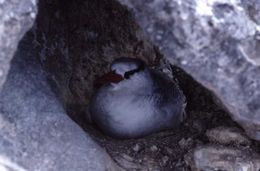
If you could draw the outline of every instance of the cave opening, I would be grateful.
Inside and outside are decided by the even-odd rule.
[[[164,57],[159,48],[152,44],[135,21],[128,9],[114,0],[100,0],[92,1],[86,0],[64,1],[48,1],[40,0],[38,6],[39,9],[37,18],[33,27],[24,37],[20,43],[19,48],[12,62],[9,78],[10,80],[13,72],[26,73],[30,72],[43,74],[36,74],[29,78],[21,78],[32,80],[32,84],[40,84],[32,88],[36,93],[38,88],[49,86],[55,94],[63,108],[73,121],[74,121],[96,142],[105,150],[116,164],[121,168],[131,170],[184,170],[182,169],[190,170],[187,154],[194,148],[201,145],[207,144],[209,140],[206,134],[207,130],[217,127],[240,127],[229,117],[228,113],[214,94],[195,81],[192,77],[176,66],[171,65]],[[173,130],[165,131],[161,132],[137,139],[121,140],[115,139],[105,135],[97,129],[95,125],[88,120],[87,107],[91,96],[95,90],[93,84],[93,80],[109,69],[109,64],[115,59],[122,56],[141,58],[150,66],[160,69],[168,75],[178,80],[179,84],[187,99],[187,118],[181,126]],[[50,108],[54,102],[41,106],[41,102],[29,104],[43,108]],[[41,93],[36,95],[44,97],[45,89]],[[29,82],[23,86],[31,86]],[[8,85],[4,88],[8,89]],[[15,81],[9,84],[14,84]]]

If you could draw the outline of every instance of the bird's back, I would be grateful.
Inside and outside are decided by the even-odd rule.
[[[158,95],[158,99],[155,103],[155,104],[163,117],[164,115],[166,120],[164,122],[165,126],[167,125],[171,128],[178,125],[178,123],[182,122],[184,118],[183,117],[186,101],[185,97],[183,93],[176,82],[168,77],[166,75],[159,71],[155,70],[150,70],[154,85],[154,95]]]

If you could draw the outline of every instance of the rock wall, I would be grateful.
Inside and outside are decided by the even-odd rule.
[[[42,58],[47,57],[47,54],[37,53],[37,43],[31,29],[24,37],[25,32],[29,30],[33,24],[37,11],[37,1],[31,0],[16,0],[6,1],[4,0],[0,2],[0,106],[0,170],[13,170],[18,171],[37,170],[41,171],[74,170],[82,171],[89,170],[118,170],[118,168],[104,150],[100,147],[77,125],[69,118],[47,82],[47,76],[40,65],[39,54]],[[47,15],[41,18],[44,24]],[[44,28],[48,30],[48,24]]]
[[[11,60],[13,56],[19,42],[25,33],[27,31],[30,29],[36,17],[37,11],[37,0],[25,0],[21,1],[13,0],[14,1],[1,0],[0,3],[0,89],[5,80],[8,73],[9,67],[9,63]]]
[[[136,17],[136,21],[127,9],[115,0],[103,0],[89,1],[79,0],[71,1],[67,0],[39,1],[39,15],[31,31],[23,38],[17,51],[17,46],[26,31],[31,27],[36,15],[36,9],[37,1],[9,1],[1,0],[0,7],[0,86],[7,80],[0,93],[0,169],[21,171],[32,170],[115,170],[119,169],[103,149],[93,142],[91,138],[66,116],[64,109],[80,124],[85,121],[81,118],[86,114],[88,100],[95,88],[92,83],[97,76],[108,70],[109,62],[118,57],[125,56],[142,58],[151,65],[157,64],[161,56],[157,48],[149,42],[141,29],[136,23],[137,21],[151,39],[159,48],[170,62],[183,68],[199,81],[216,94],[230,111],[231,116],[247,130],[248,135],[256,139],[260,140],[260,90],[260,62],[259,58],[260,50],[260,4],[258,0],[215,0],[211,1],[201,0],[188,0],[184,1],[176,0],[163,1],[157,0],[118,0],[132,9]],[[229,151],[224,149],[225,156],[231,156],[236,162],[231,161],[225,165],[235,167],[234,163],[241,163],[241,157],[244,161],[242,166],[251,164],[250,168],[259,168],[259,157],[256,153],[251,159],[244,151]],[[195,150],[193,154],[197,152],[204,152],[197,158],[207,162],[205,166],[212,165],[207,156],[211,154],[213,158],[220,156],[217,161],[221,161],[222,152],[212,147],[207,151]],[[186,81],[190,85],[185,86],[185,75],[180,82],[186,92],[199,97],[200,93],[190,90],[193,86],[192,81]],[[193,103],[198,97],[188,97],[192,105],[187,104],[189,108],[196,108],[198,103]],[[116,154],[119,150],[115,142],[109,139],[110,143],[114,143]],[[190,119],[191,124],[196,123],[194,114]],[[250,143],[244,135],[238,139]],[[8,78],[9,63],[14,56]],[[187,142],[180,140],[180,147],[188,143],[189,137]],[[121,147],[130,147],[126,142],[122,142]],[[108,144],[102,137],[95,138]],[[204,168],[204,165],[197,165],[196,168]],[[240,142],[233,137],[232,142]],[[51,89],[46,79],[51,83]],[[155,144],[153,139],[149,144]],[[179,144],[173,141],[169,144]],[[161,139],[156,138],[159,142],[161,145]],[[56,100],[56,94],[60,99]],[[124,164],[123,159],[118,158]]]
[[[102,171],[109,170],[113,171],[118,169],[117,167],[104,150],[100,147],[75,123],[69,118],[47,82],[46,75],[43,71],[37,59],[37,53],[33,47],[32,33],[28,33],[22,40],[16,53],[12,61],[8,76],[0,94],[0,169],[6,170],[27,171],[68,171],[73,170],[77,171],[94,170]]]
[[[123,4],[129,7],[133,12],[138,22],[153,42],[158,46],[168,60],[184,69],[198,81],[211,90],[222,100],[222,102],[229,110],[233,119],[242,125],[250,136],[255,139],[260,140],[260,61],[260,27],[259,23],[260,7],[260,2],[256,0],[214,0],[210,1],[204,0],[171,0],[167,1],[153,0],[142,0],[138,1],[132,0],[118,0]]]
[[[110,63],[116,58],[124,56],[142,58],[148,63],[152,64],[158,56],[155,47],[145,39],[141,30],[130,14],[127,9],[114,0],[108,1],[104,0],[90,1],[79,0],[73,1],[56,0],[51,2],[44,1],[40,1],[39,8],[39,12],[34,29],[36,46],[39,52],[39,59],[43,67],[47,72],[55,90],[68,112],[74,119],[82,121],[82,118],[76,119],[86,113],[88,101],[94,90],[93,83],[96,78],[108,70]]]

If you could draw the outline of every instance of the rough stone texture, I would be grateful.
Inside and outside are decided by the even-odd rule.
[[[37,0],[0,0],[0,90],[2,85],[3,84],[8,73],[9,67],[9,63],[12,58],[17,47],[19,41],[27,30],[31,27],[33,23],[36,16],[37,10]]]
[[[50,79],[55,87],[57,93],[69,114],[75,119],[83,113],[86,113],[88,101],[94,90],[93,83],[95,79],[109,69],[109,64],[116,58],[124,56],[131,57],[136,57],[144,59],[148,63],[152,63],[157,57],[156,49],[144,39],[141,31],[130,14],[127,9],[114,0],[107,1],[105,0],[89,1],[79,0],[73,1],[65,0],[43,1],[39,1],[39,13],[36,20],[37,24],[34,26],[35,36],[35,47],[38,49],[41,63],[43,67],[48,73]]]
[[[259,18],[260,14],[260,1],[256,0],[214,0],[210,1],[204,0],[169,0],[165,1],[157,0],[118,0],[123,4],[127,5],[133,12],[136,16],[136,19],[153,42],[156,43],[170,62],[179,66],[189,73],[197,80],[216,94],[230,111],[232,118],[243,126],[251,137],[260,140],[260,62],[259,54],[260,52],[260,40],[259,36],[260,32]]]
[[[32,38],[27,38],[22,40],[14,58],[11,66],[7,80],[0,95],[0,170],[33,171],[78,171],[95,170],[100,171],[105,170],[109,170],[113,171],[117,169],[113,162],[108,156],[105,151],[93,142],[90,137],[79,128],[66,114],[49,87],[46,80],[46,74],[42,71],[32,47]]]
[[[217,143],[225,145],[231,145],[229,144],[236,145],[250,145],[250,141],[246,135],[239,129],[234,127],[225,127],[219,126],[221,127],[212,128],[214,129],[207,130],[206,134],[209,140],[214,143]]]
[[[258,171],[260,168],[260,159],[259,155],[258,155],[253,152],[238,149],[219,146],[205,146],[203,147],[199,147],[194,150],[191,154],[186,156],[186,160],[190,165],[193,171],[214,171],[218,170],[225,171]]]

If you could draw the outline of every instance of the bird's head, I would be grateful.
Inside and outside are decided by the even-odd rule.
[[[145,62],[140,59],[134,58],[121,57],[114,60],[110,66],[110,72],[107,73],[102,76],[98,79],[96,81],[96,86],[100,87],[101,86],[107,83],[118,83],[124,80],[130,79],[132,76],[143,71],[146,67]]]

